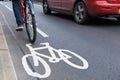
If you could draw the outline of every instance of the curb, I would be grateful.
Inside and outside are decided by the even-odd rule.
[[[0,24],[0,80],[17,80],[16,72],[15,71],[12,60],[8,46],[5,38],[1,23]]]

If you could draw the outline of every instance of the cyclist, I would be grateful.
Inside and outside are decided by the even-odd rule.
[[[13,11],[15,16],[17,25],[18,27],[17,26],[16,31],[19,31],[23,30],[24,26],[23,28],[24,24],[23,17],[22,18],[22,13],[20,5],[20,0],[12,0]],[[35,0],[31,0],[32,4],[34,1]]]
[[[24,27],[23,28],[24,20],[23,22],[22,14],[20,6],[20,0],[12,0],[13,11],[15,16],[17,25],[18,27],[16,29],[17,31],[21,31]]]

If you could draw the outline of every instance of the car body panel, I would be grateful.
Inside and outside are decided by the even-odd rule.
[[[61,9],[61,1],[63,0],[48,0],[49,7],[52,8],[57,9]]]
[[[72,8],[74,4],[75,0],[62,0],[62,10],[68,11],[72,11]]]
[[[83,0],[84,4],[86,5],[86,9],[87,9],[89,15],[94,16],[98,16],[111,15],[115,14],[116,15],[120,15],[120,0]],[[67,13],[73,15],[74,7],[77,1],[83,1],[81,0],[48,0],[49,6],[51,10],[52,10],[52,9],[60,12]]]

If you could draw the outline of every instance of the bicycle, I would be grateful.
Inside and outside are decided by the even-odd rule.
[[[41,43],[39,44],[43,46],[42,47],[34,48],[30,45],[32,44],[26,44],[26,45],[29,49],[31,53],[32,54],[27,54],[22,57],[22,63],[24,68],[28,75],[35,77],[42,78],[48,78],[46,77],[50,76],[51,72],[50,66],[48,64],[43,58],[47,58],[49,62],[54,63],[56,63],[62,61],[62,60],[69,65],[75,68],[80,69],[87,69],[89,65],[86,59],[85,59],[79,55],[71,51],[64,49],[58,49],[58,50],[49,45],[49,43]],[[44,74],[40,74],[34,71],[33,72],[29,65],[27,59],[31,57],[32,59],[35,67],[36,66],[40,66],[39,62],[40,63],[43,65],[45,72]],[[40,53],[36,52],[39,50],[45,50],[43,49],[47,49],[51,56],[50,56]],[[78,63],[77,65],[76,63],[71,61],[71,59],[75,58],[74,57],[78,59],[80,62],[81,64],[81,62],[83,63],[81,67]],[[56,55],[57,53],[58,55],[58,56]]]
[[[36,24],[34,10],[34,6],[31,0],[20,0],[20,4],[23,18],[25,25],[28,37],[29,41],[32,43],[34,43],[35,42],[37,33],[36,28]]]

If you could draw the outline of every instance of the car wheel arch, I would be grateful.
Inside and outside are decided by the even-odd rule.
[[[85,4],[85,0],[76,0],[73,7],[73,12],[74,14],[74,9],[77,3],[79,2],[83,2],[87,8],[87,5]]]
[[[84,23],[87,23],[89,21],[90,17],[88,13],[87,7],[85,3],[83,0],[77,0],[78,2],[76,2],[76,4],[74,5],[74,8],[73,8],[73,15],[76,22],[80,24],[84,24]],[[82,14],[83,15],[83,18],[81,17],[81,20],[80,19],[78,20],[78,17],[77,16],[79,16],[79,15],[76,15],[76,13],[75,12],[78,5],[80,5],[83,6],[84,9],[84,14]],[[80,11],[80,13],[82,12]],[[79,14],[79,13],[78,14]]]

